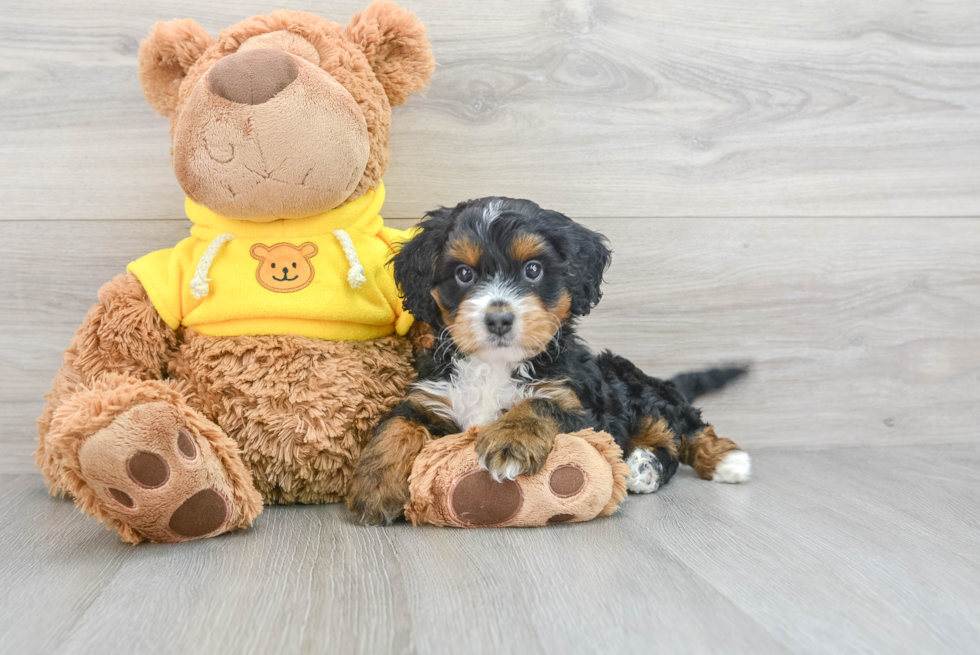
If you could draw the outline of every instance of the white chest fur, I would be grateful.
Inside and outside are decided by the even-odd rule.
[[[473,356],[457,360],[453,376],[448,380],[417,382],[414,387],[440,400],[422,401],[430,411],[453,421],[464,430],[473,425],[483,425],[498,419],[505,412],[521,401],[533,395],[533,386],[521,381],[527,378],[526,364],[520,365],[505,361],[482,361]]]

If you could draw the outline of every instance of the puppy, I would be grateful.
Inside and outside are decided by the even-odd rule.
[[[576,335],[575,320],[588,314],[601,298],[600,284],[612,256],[604,238],[557,212],[545,210],[531,201],[492,197],[465,202],[428,213],[417,234],[393,258],[394,276],[404,296],[405,307],[433,331],[417,358],[418,378],[403,400],[379,423],[358,464],[347,500],[348,509],[363,523],[388,524],[400,515],[409,496],[408,479],[414,460],[427,441],[483,424],[476,446],[481,464],[497,481],[541,470],[557,435],[590,427],[613,435],[630,465],[629,490],[652,493],[671,478],[680,462],[691,466],[702,479],[734,483],[750,479],[750,457],[731,440],[719,438],[690,403],[697,395],[719,388],[745,370],[733,368],[683,374],[668,382],[649,377],[630,362],[607,351],[596,357]]]

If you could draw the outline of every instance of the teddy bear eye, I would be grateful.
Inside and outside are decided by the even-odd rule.
[[[276,268],[276,264],[275,263],[271,263],[271,267],[274,269]]]
[[[292,268],[294,268],[294,270],[297,266],[296,262],[293,262],[292,264]]]

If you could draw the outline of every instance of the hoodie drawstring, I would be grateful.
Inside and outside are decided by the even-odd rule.
[[[198,300],[208,295],[209,291],[209,283],[211,279],[207,277],[210,268],[215,257],[223,244],[235,238],[235,235],[228,233],[222,233],[214,239],[203,254],[199,261],[196,269],[194,278],[190,281],[191,295]]]
[[[336,229],[332,234],[339,240],[349,264],[347,279],[352,289],[358,289],[366,280],[365,271],[360,262],[352,240],[348,233],[342,229]]]

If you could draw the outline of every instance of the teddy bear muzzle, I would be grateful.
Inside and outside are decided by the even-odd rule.
[[[237,219],[265,222],[282,218],[301,218],[333,209],[347,201],[359,183],[370,157],[370,140],[366,120],[352,94],[333,75],[303,57],[279,48],[260,47],[229,54],[216,61],[190,92],[175,124],[173,158],[177,179],[189,198],[221,215]]]
[[[208,84],[211,92],[221,97],[236,103],[246,105],[258,105],[266,102],[288,86],[297,78],[298,68],[292,56],[281,50],[263,48],[233,54],[220,59],[207,74]]]

